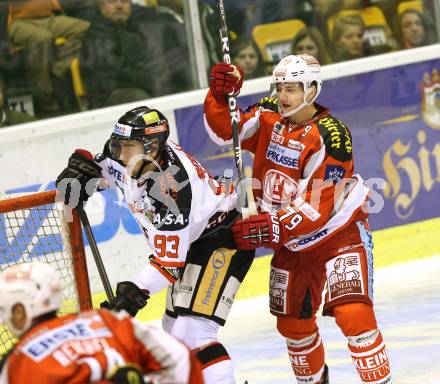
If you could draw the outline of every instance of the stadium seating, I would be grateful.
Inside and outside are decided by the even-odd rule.
[[[404,1],[399,4],[397,10],[399,15],[405,11],[409,9],[414,9],[422,13],[423,13],[423,5],[422,0],[407,0],[409,1]]]
[[[255,26],[252,31],[252,36],[258,47],[265,63],[275,64],[284,57],[291,54],[291,43],[296,34],[307,25],[302,20],[296,19],[289,20],[265,24],[260,24]]]

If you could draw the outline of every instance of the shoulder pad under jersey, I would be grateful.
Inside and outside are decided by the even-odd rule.
[[[345,162],[352,159],[352,137],[350,132],[343,122],[336,118],[330,115],[328,115],[316,121],[316,124],[325,144],[328,155],[337,160]]]
[[[149,197],[153,200],[154,212],[151,219],[153,224],[157,229],[171,231],[177,231],[185,228],[188,224],[191,211],[192,195],[192,189],[189,174],[179,158],[168,145],[165,147],[168,157],[168,163],[166,168],[152,173],[147,183],[147,189]]]
[[[106,157],[107,156],[103,153],[98,153],[94,158],[95,162],[99,163],[103,161]]]
[[[269,110],[276,112],[278,112],[278,101],[276,97],[271,97],[267,96],[267,97],[262,98],[256,103],[246,108],[247,111],[251,110],[254,108],[261,108]]]

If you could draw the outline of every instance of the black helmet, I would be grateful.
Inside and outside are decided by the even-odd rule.
[[[119,161],[120,143],[121,140],[136,140],[142,143],[144,148],[144,153],[148,155],[153,152],[157,151],[161,152],[169,135],[169,126],[168,121],[164,115],[159,111],[145,106],[141,106],[133,109],[127,112],[121,117],[115,125],[113,133],[107,144],[107,154],[114,160]]]

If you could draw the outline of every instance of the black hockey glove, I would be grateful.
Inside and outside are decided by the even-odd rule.
[[[135,317],[138,311],[145,307],[150,296],[148,291],[140,289],[137,285],[132,282],[128,281],[124,281],[117,284],[116,293],[115,298],[110,302],[106,301],[100,304],[101,308],[106,308],[118,311],[122,310],[126,310],[131,316]]]
[[[89,197],[93,194],[99,182],[99,178],[101,177],[101,167],[96,164],[91,153],[82,149],[78,149],[69,157],[68,166],[61,172],[56,181],[56,186],[59,191],[64,194],[64,203],[67,205],[81,205],[86,202]]]
[[[138,366],[132,365],[125,365],[120,367],[119,367],[113,372],[108,376],[109,383],[116,384],[134,384],[132,383],[141,384],[145,384],[143,376]]]

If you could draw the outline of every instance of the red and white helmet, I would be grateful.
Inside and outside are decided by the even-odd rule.
[[[306,54],[299,55],[291,55],[287,56],[280,61],[274,69],[272,78],[273,96],[276,91],[276,84],[281,83],[301,82],[303,84],[304,92],[304,99],[303,103],[293,110],[288,112],[281,112],[282,117],[287,117],[292,115],[298,111],[306,105],[312,104],[318,96],[321,90],[322,82],[319,61],[313,56]],[[311,101],[307,102],[306,98],[312,90],[312,84],[316,83],[316,95]]]
[[[30,326],[33,319],[46,313],[58,310],[61,304],[60,285],[57,275],[53,269],[47,264],[32,262],[34,263],[19,264],[9,267],[0,273],[0,318],[3,323],[7,325],[9,331],[17,337],[21,336]],[[22,304],[26,312],[26,321],[23,329],[17,329],[12,322],[12,312],[16,304]]]

